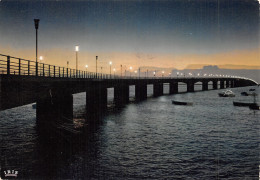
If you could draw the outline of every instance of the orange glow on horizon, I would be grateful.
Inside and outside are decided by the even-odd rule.
[[[79,69],[83,70],[87,69],[85,67],[88,63],[88,71],[95,71],[96,56],[98,55],[98,70],[99,72],[102,66],[102,73],[109,73],[110,66],[109,65],[109,61],[113,62],[112,68],[121,69],[122,64],[122,71],[128,70],[131,66],[133,72],[141,67],[151,67],[164,68],[168,69],[171,68],[180,69],[184,69],[188,66],[189,68],[194,67],[194,69],[200,68],[204,65],[217,65],[221,68],[226,67],[222,65],[228,65],[232,69],[237,69],[231,65],[236,65],[243,68],[243,66],[251,66],[250,69],[260,69],[260,65],[259,56],[260,49],[253,49],[251,50],[236,51],[214,54],[180,54],[180,55],[152,53],[148,54],[140,53],[109,52],[87,52],[83,50],[78,52],[78,57]],[[68,60],[69,62],[69,68],[76,68],[76,61],[75,52],[58,49],[54,49],[50,50],[38,50],[44,58],[44,63],[49,64],[66,67]],[[28,50],[16,50],[9,48],[4,48],[0,46],[2,50],[1,53],[12,56],[31,60],[35,60],[34,50],[26,49]]]

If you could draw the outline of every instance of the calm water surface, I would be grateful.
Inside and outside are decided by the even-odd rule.
[[[251,87],[231,89],[236,93],[236,98],[220,98],[217,94],[221,90],[161,96],[157,98],[151,98],[139,103],[132,102],[121,109],[116,110],[111,108],[106,116],[86,133],[84,143],[77,144],[78,139],[74,139],[69,143],[46,132],[44,134],[50,138],[45,138],[39,132],[37,127],[35,110],[29,105],[0,112],[1,162],[1,173],[7,169],[14,169],[19,171],[18,178],[33,179],[126,179],[244,179],[258,179],[259,169],[259,115],[259,111],[253,111],[246,107],[236,107],[232,105],[233,100],[253,102],[253,98],[240,96],[241,91],[248,91]],[[74,95],[74,117],[80,117],[84,115],[85,93]],[[170,104],[172,99],[194,102],[194,106],[178,106]],[[113,101],[113,89],[109,89],[109,103]],[[130,99],[134,98],[134,87],[130,87]],[[148,95],[152,94],[150,87]]]

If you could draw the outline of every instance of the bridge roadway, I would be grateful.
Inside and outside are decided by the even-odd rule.
[[[214,77],[188,78],[132,78],[122,79],[113,77],[110,79],[82,78],[56,77],[32,76],[21,75],[1,74],[0,77],[0,110],[3,110],[24,105],[35,102],[37,103],[36,114],[37,120],[41,119],[58,118],[60,117],[73,118],[73,99],[72,94],[83,92],[86,92],[86,111],[88,115],[95,116],[105,111],[107,107],[107,88],[114,88],[114,100],[116,106],[121,106],[129,102],[129,85],[135,85],[135,97],[138,102],[147,98],[147,85],[153,84],[153,93],[154,97],[163,95],[163,83],[169,83],[169,94],[173,94],[178,93],[178,83],[185,83],[187,86],[187,92],[194,92],[195,83],[201,82],[202,88],[203,91],[208,90],[208,86],[209,82],[213,85],[213,89],[218,89],[218,85],[220,85],[220,89],[227,88],[239,87],[257,85],[254,81],[248,79],[236,78],[229,78],[225,77],[219,78]]]

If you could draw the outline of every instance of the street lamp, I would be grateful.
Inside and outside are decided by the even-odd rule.
[[[36,76],[38,76],[38,33],[39,21],[41,20],[37,19],[34,19],[34,23],[36,31]]]
[[[97,66],[98,56],[96,56],[96,78],[97,76]]]
[[[111,61],[109,62],[110,68],[110,79],[111,77],[111,68],[112,62]]]
[[[121,79],[122,77],[122,64],[121,66]]]
[[[131,73],[132,67],[130,67],[130,79],[131,77]]]
[[[179,75],[179,72],[177,72],[177,79]]]
[[[78,56],[79,46],[77,45],[75,46],[76,58],[76,78],[78,74]]]
[[[162,71],[162,77],[164,77],[164,71]]]
[[[115,77],[115,73],[116,69],[114,67],[113,69],[114,73],[114,77]]]
[[[88,66],[87,64],[85,67],[87,72]]]

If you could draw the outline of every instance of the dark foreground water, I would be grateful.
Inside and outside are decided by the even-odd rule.
[[[246,107],[233,107],[232,100],[238,100],[251,102],[253,98],[240,96],[241,91],[248,91],[251,87],[231,89],[236,93],[236,98],[220,98],[217,94],[220,90],[172,95],[168,95],[156,98],[149,98],[145,101],[138,103],[133,102],[118,110],[110,110],[100,123],[92,127],[85,135],[84,143],[77,144],[78,139],[72,139],[73,142],[66,142],[61,138],[53,136],[46,138],[37,130],[35,110],[29,105],[0,112],[1,162],[1,174],[7,169],[19,171],[18,178],[33,179],[143,179],[248,179],[259,179],[259,137],[260,133],[259,118],[259,111],[253,111]],[[79,94],[74,97],[74,106],[75,116],[79,117],[84,114],[85,94]],[[178,106],[170,104],[172,99],[194,102],[194,106]],[[112,90],[109,89],[109,100],[112,101]],[[44,135],[50,136],[47,130]],[[130,95],[133,96],[133,88]]]

